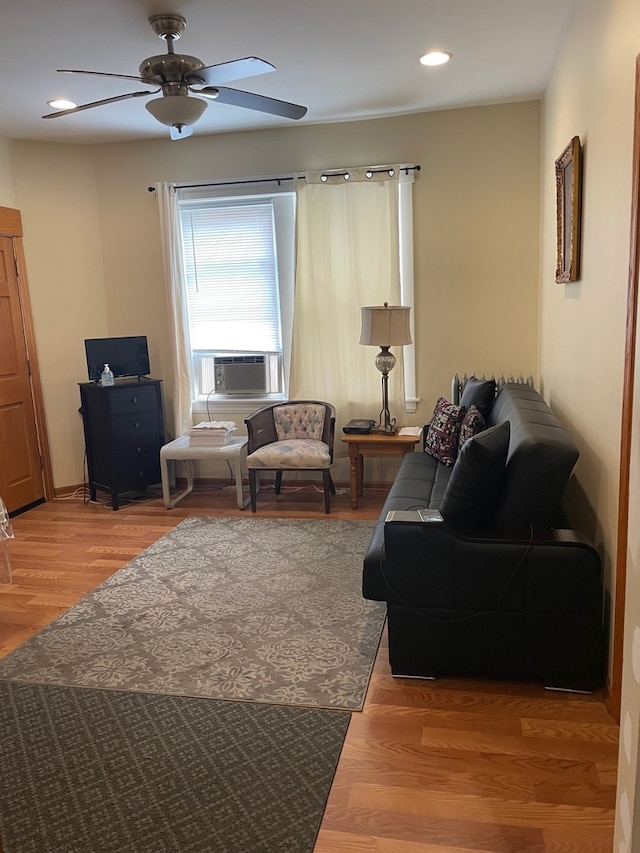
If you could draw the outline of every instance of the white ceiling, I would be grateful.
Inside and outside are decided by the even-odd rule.
[[[149,15],[170,12],[181,14],[189,21],[183,37],[174,44],[176,52],[199,57],[207,66],[254,54],[276,65],[276,72],[232,82],[227,85],[307,106],[308,114],[298,122],[213,102],[195,127],[196,134],[399,115],[437,109],[532,99],[541,96],[579,0],[308,0],[15,0],[2,2],[2,47],[0,54],[0,137],[88,143],[168,137],[168,129],[157,123],[144,108],[145,98],[137,98],[45,121],[48,100],[57,96],[84,103],[146,88],[140,83],[115,78],[57,74],[58,67],[136,75],[142,59],[166,52],[166,43],[155,35],[148,22]],[[446,67],[426,68],[418,63],[419,55],[434,47],[451,52],[454,57]]]

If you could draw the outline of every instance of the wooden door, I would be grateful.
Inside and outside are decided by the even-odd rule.
[[[11,513],[45,500],[45,488],[42,456],[40,448],[27,343],[28,322],[24,315],[23,307],[18,279],[18,263],[14,236],[1,235],[0,240],[0,495]]]

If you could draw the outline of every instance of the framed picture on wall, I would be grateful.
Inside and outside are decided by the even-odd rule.
[[[580,244],[580,225],[582,168],[582,154],[579,136],[574,136],[555,163],[557,222],[557,260],[555,282],[561,284],[577,281],[579,276]]]

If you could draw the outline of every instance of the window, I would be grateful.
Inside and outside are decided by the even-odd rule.
[[[212,411],[243,412],[271,401],[286,398],[292,392],[291,379],[294,281],[296,274],[296,218],[303,187],[296,176],[284,175],[199,185],[176,186],[165,181],[157,184],[162,246],[170,307],[170,344],[175,362],[173,405],[176,434],[185,434],[191,427],[193,414]],[[413,305],[411,184],[418,165],[376,169],[377,181],[383,180],[378,173],[387,171],[390,179],[398,167],[398,195],[401,304]],[[373,297],[369,288],[363,293],[332,274],[321,278],[319,289],[328,305],[340,304],[342,314],[359,315],[360,307]],[[319,376],[330,383],[326,398],[331,399],[344,389],[342,366],[325,376],[326,371],[302,373],[301,361],[296,355],[296,387],[307,374],[315,387]],[[408,411],[415,411],[417,400],[415,393],[414,345],[404,347],[405,404]],[[303,340],[306,354],[310,349],[302,332],[304,324],[319,327],[319,317],[312,311],[306,318],[298,303],[296,354]],[[335,335],[333,315],[322,323],[327,335]],[[344,338],[357,348],[357,334],[350,328]],[[306,183],[315,178],[312,172],[299,177]],[[359,388],[349,399],[359,400],[362,396]],[[339,290],[331,296],[331,285]],[[371,247],[378,246],[372,236]]]
[[[288,380],[294,264],[293,258],[295,197],[293,192],[259,195],[253,194],[202,198],[192,192],[179,199],[191,361],[192,400],[199,401],[231,400],[252,397],[284,397]]]

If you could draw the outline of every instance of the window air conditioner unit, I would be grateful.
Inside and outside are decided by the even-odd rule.
[[[267,374],[266,355],[244,355],[242,356],[218,356],[214,358],[215,392],[220,393],[226,393],[263,394],[267,392]]]

